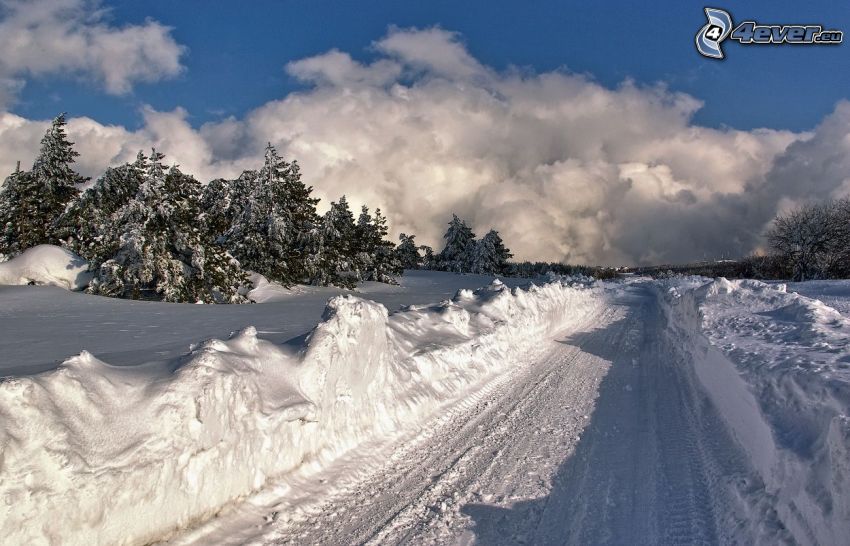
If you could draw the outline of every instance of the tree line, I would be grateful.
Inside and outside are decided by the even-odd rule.
[[[72,169],[77,154],[65,131],[65,114],[56,117],[41,141],[40,151],[30,171],[18,170],[7,178],[0,192],[0,253],[10,258],[37,244],[61,245],[88,260],[95,277],[87,289],[91,293],[114,297],[154,299],[177,302],[245,303],[249,270],[288,287],[297,283],[353,288],[361,280],[394,283],[404,269],[433,269],[459,273],[512,274],[511,254],[495,229],[478,239],[466,223],[454,214],[445,236],[445,248],[438,254],[425,245],[417,246],[414,235],[401,234],[398,246],[387,239],[387,220],[379,208],[372,211],[364,205],[356,219],[344,195],[323,215],[317,214],[318,199],[312,196],[313,188],[303,182],[297,161],[286,162],[269,143],[261,168],[245,171],[234,180],[219,178],[204,185],[175,166],[165,166],[164,155],[154,150],[147,156],[140,151],[134,162],[110,168],[83,192],[80,187],[90,181]]]
[[[510,259],[513,255],[505,245],[498,232],[492,229],[479,240],[468,225],[454,213],[444,237],[445,243],[444,249],[436,255],[432,248],[426,245],[417,246],[413,235],[400,234],[400,242],[397,249],[397,254],[403,267],[407,269],[423,269],[461,273],[470,273],[488,275],[509,275],[511,271]]]

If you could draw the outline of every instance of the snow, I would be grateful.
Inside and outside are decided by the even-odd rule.
[[[60,247],[49,245],[38,245],[25,251],[20,255],[0,264],[0,285],[29,285],[29,284],[58,286],[67,290],[80,290],[87,287],[93,276],[88,270],[88,262],[75,254]]]
[[[185,354],[190,345],[211,338],[225,338],[249,325],[255,325],[259,338],[281,344],[306,334],[319,322],[328,299],[339,294],[359,295],[382,304],[394,311],[407,304],[424,304],[449,299],[459,289],[473,289],[489,284],[494,277],[423,271],[408,271],[400,280],[401,286],[370,282],[361,283],[355,291],[324,287],[298,286],[289,291],[273,283],[262,305],[190,305],[96,297],[47,286],[0,286],[0,375],[18,375],[40,372],[55,368],[68,357],[86,350],[98,358],[114,365],[139,365],[151,361],[166,362]],[[526,280],[504,279],[509,286],[526,285]]]
[[[287,476],[192,531],[170,541],[175,545],[216,544],[471,544],[633,544],[790,543],[794,538],[784,529],[768,496],[756,497],[763,484],[742,447],[730,435],[721,415],[708,399],[689,360],[690,340],[671,334],[656,284],[647,281],[601,285],[604,304],[555,333],[550,333],[523,354],[523,358],[481,388],[466,389],[462,402],[444,406],[435,416],[393,443],[362,445],[311,475]]]
[[[764,481],[765,490],[752,492],[751,504],[770,500],[783,523],[798,543],[841,543],[850,531],[850,320],[822,302],[787,291],[785,284],[771,285],[751,280],[730,281],[722,278],[711,282],[688,280],[669,281],[665,295],[671,322],[676,325],[683,344],[689,344],[697,373]],[[820,290],[830,286],[821,283]]]
[[[783,285],[688,276],[657,281],[636,277],[615,284],[552,276],[544,286],[480,276],[410,271],[399,286],[363,282],[355,292],[325,287],[283,288],[254,274],[253,305],[188,305],[101,298],[48,286],[0,286],[0,415],[0,532],[9,543],[138,544],[165,539],[175,544],[314,543],[631,543],[838,543],[842,543],[850,531],[850,319],[830,303],[848,301],[850,283],[836,280]]]
[[[329,300],[322,319],[306,340],[282,345],[258,338],[257,329],[249,326],[227,340],[211,339],[193,348],[189,354],[174,359],[131,366],[113,366],[85,351],[63,362],[57,369],[34,375],[6,378],[0,385],[0,440],[4,478],[0,490],[8,511],[0,523],[0,533],[11,543],[135,544],[155,540],[191,522],[210,517],[227,504],[261,488],[270,479],[308,464],[323,466],[376,435],[392,435],[416,425],[450,401],[460,401],[471,388],[502,372],[542,339],[600,306],[599,289],[559,282],[521,290],[496,282],[483,289],[459,291],[455,298],[435,305],[416,306],[391,314],[381,304],[345,294]]]
[[[850,280],[835,280],[831,281],[812,281],[792,283],[787,283],[787,289],[809,298],[816,299],[822,302],[836,310],[846,317],[850,317]]]

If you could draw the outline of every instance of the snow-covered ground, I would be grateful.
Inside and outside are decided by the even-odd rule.
[[[520,291],[498,282],[475,292],[462,288],[453,299],[435,305],[413,306],[389,316],[384,305],[352,296],[336,296],[328,302],[321,321],[308,337],[281,344],[259,339],[256,327],[247,327],[227,341],[208,340],[177,359],[116,366],[85,351],[64,361],[58,368],[39,374],[8,378],[0,384],[0,433],[4,478],[0,486],[6,514],[0,521],[0,534],[17,544],[67,540],[87,544],[144,543],[197,520],[210,517],[227,504],[263,487],[268,479],[308,466],[324,466],[364,441],[406,430],[447,404],[463,401],[469,391],[514,364],[548,334],[591,311],[600,301],[585,294],[596,290],[557,282]]]
[[[698,377],[738,444],[743,447],[755,472],[742,495],[753,506],[768,506],[776,513],[777,523],[797,543],[842,544],[850,534],[850,320],[822,302],[788,291],[785,285],[746,281],[692,279],[659,285],[672,332],[686,343]],[[828,283],[820,283],[819,292],[829,288]]]
[[[0,287],[0,365],[10,377],[0,382],[0,531],[12,543],[133,544],[163,539],[173,544],[522,543],[762,543],[841,544],[850,533],[850,325],[846,314],[847,282],[780,284],[688,278],[588,284],[557,281],[542,287],[515,289],[478,277],[411,271],[399,287],[365,284],[354,297],[324,289],[261,287],[257,305],[209,306],[111,300],[44,286]]]
[[[831,281],[811,281],[795,283],[787,283],[787,287],[788,291],[793,291],[810,298],[819,300],[838,311],[846,317],[850,317],[850,280],[833,280]]]
[[[232,333],[253,324],[259,337],[280,344],[309,332],[320,320],[328,298],[338,294],[354,294],[383,304],[392,312],[404,305],[431,303],[449,299],[460,289],[472,289],[488,285],[493,277],[432,272],[410,271],[400,279],[400,286],[369,282],[361,284],[357,292],[320,287],[297,287],[290,291],[275,285],[261,287],[258,296],[264,303],[253,305],[231,305],[209,306],[121,300],[71,292],[52,286],[0,286],[0,374],[19,374],[36,372],[54,368],[67,358],[84,350],[113,365],[136,365],[152,361],[169,361],[187,352],[190,345],[211,338],[225,339]],[[526,285],[526,280],[504,279],[509,286]]]

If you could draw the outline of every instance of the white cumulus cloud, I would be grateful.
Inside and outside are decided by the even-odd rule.
[[[136,25],[114,26],[109,23],[107,11],[95,0],[0,0],[0,79],[0,105],[8,104],[22,88],[26,78],[53,74],[74,75],[98,82],[109,94],[127,93],[135,82],[149,82],[175,76],[183,69],[180,61],[185,49],[172,38],[170,28],[152,20]]]

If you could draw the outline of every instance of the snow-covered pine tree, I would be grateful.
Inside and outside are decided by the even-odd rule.
[[[92,186],[80,195],[79,199],[72,203],[59,220],[57,232],[62,244],[74,252],[92,262],[103,263],[117,252],[120,242],[120,234],[114,230],[116,215],[137,193],[143,181],[147,166],[147,159],[140,150],[135,162],[108,169]]]
[[[508,259],[513,256],[505,246],[501,238],[496,230],[490,230],[483,238],[476,242],[473,254],[472,272],[480,274],[491,275],[503,274],[506,270]]]
[[[388,231],[386,218],[382,214],[380,208],[376,208],[372,226],[372,233],[374,244],[374,255],[370,280],[391,284],[397,284],[396,277],[403,273],[403,269],[395,253],[395,244],[387,239]]]
[[[192,177],[183,173],[175,166],[166,173],[162,163],[163,155],[153,151],[144,171],[142,181],[135,196],[116,213],[112,228],[120,237],[116,254],[97,266],[96,278],[88,289],[92,292],[112,296],[139,298],[145,295],[153,295],[166,301],[178,302],[233,303],[245,301],[237,290],[248,280],[237,261],[217,246],[205,244],[203,226],[198,224],[199,212],[200,184]]]
[[[232,226],[234,218],[230,211],[233,199],[231,181],[221,178],[210,181],[203,189],[200,200],[200,204],[204,214],[206,228],[212,239],[217,240]]]
[[[459,273],[471,272],[472,261],[475,244],[475,235],[469,227],[457,215],[453,214],[453,218],[449,223],[449,227],[444,236],[446,243],[445,247],[439,256],[440,268],[444,270]]]
[[[367,206],[363,204],[354,232],[354,265],[359,278],[363,280],[397,284],[395,277],[402,273],[402,269],[394,251],[396,246],[390,241],[386,239],[388,231],[386,219],[382,214],[380,209],[376,209],[374,217],[370,214]]]
[[[226,234],[237,226],[249,203],[255,199],[259,189],[258,172],[253,170],[245,170],[238,178],[231,180],[218,178],[212,181],[204,187],[201,197],[201,206],[204,212],[206,225],[212,239],[221,244],[226,244]]]
[[[312,196],[313,187],[305,184],[302,180],[300,168],[296,160],[285,164],[284,175],[284,185],[285,191],[283,205],[289,218],[292,229],[292,236],[286,249],[286,258],[289,265],[289,276],[296,282],[307,282],[312,275],[315,267],[316,240],[320,225],[320,220],[316,211],[316,207],[320,200]]]
[[[78,154],[73,148],[65,132],[66,121],[64,113],[56,117],[41,141],[41,148],[30,172],[17,172],[6,180],[0,201],[0,224],[3,228],[0,252],[7,254],[15,254],[27,248],[40,244],[58,244],[57,222],[68,206],[80,194],[78,186],[88,181],[71,168]]]
[[[30,172],[17,171],[6,178],[0,191],[0,254],[10,257],[18,254],[33,244],[28,240],[29,234],[29,219],[38,213],[37,208],[38,204],[35,200],[24,197],[35,191]]]
[[[361,212],[356,223],[354,231],[354,245],[353,249],[354,261],[353,266],[361,280],[371,280],[375,260],[376,246],[375,228],[372,216],[369,212],[368,206],[364,204],[361,208]]]
[[[433,248],[427,245],[420,245],[419,248],[422,258],[421,265],[421,269],[428,270],[439,270],[439,260],[438,255],[434,253]]]
[[[504,242],[496,230],[491,230],[484,236],[492,238],[492,245],[495,249],[495,267],[494,274],[508,275],[511,267],[509,261],[514,256],[504,244]]]
[[[328,211],[322,218],[322,225],[318,239],[318,250],[319,262],[312,283],[322,285],[335,285],[347,288],[354,288],[358,279],[353,267],[355,240],[355,222],[345,196],[341,196],[339,202],[332,202]]]
[[[270,143],[266,149],[264,164],[260,171],[254,174],[247,172],[239,179],[245,188],[234,188],[233,201],[237,201],[241,211],[223,237],[226,246],[240,261],[244,267],[258,272],[275,281],[288,285],[307,280],[310,275],[311,255],[314,251],[314,236],[318,220],[315,210],[318,199],[311,197],[312,187],[307,186],[301,181],[300,170],[296,162],[288,163],[281,158]]]
[[[399,236],[400,241],[395,251],[397,259],[403,269],[418,269],[422,264],[422,257],[420,256],[418,248],[415,242],[415,235],[407,235],[402,232]]]

